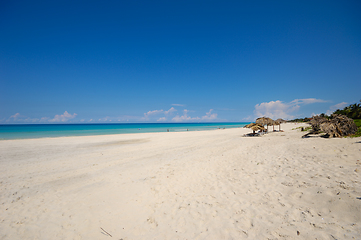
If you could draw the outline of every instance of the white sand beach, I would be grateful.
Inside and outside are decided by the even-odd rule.
[[[288,123],[281,126],[284,132],[272,132],[261,137],[242,137],[251,130],[242,128],[194,132],[148,133],[96,136],[9,140],[0,141],[0,239],[121,239],[125,240],[140,239],[361,239],[361,138],[300,138],[305,133],[291,129],[306,125]]]

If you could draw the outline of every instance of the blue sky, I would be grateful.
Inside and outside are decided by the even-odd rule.
[[[156,122],[251,121],[260,116],[289,119],[330,112],[361,100],[361,1],[0,1],[0,123]]]

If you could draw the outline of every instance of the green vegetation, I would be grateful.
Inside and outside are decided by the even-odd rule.
[[[317,118],[316,120],[312,120],[311,123],[312,125],[312,121],[321,122],[333,121],[333,118],[338,118],[336,114],[343,115],[351,119],[350,120],[352,124],[351,118],[353,120],[357,127],[357,132],[354,134],[348,136],[353,137],[360,137],[361,135],[361,101],[360,99],[360,103],[351,104],[343,109],[342,110],[338,109],[329,116],[323,113],[318,116],[314,117],[313,119]],[[312,118],[299,118],[288,121],[290,122],[309,122]],[[307,127],[303,129],[303,131],[307,131],[311,129],[313,127]],[[318,131],[322,131],[319,128]]]
[[[353,135],[350,137],[360,137],[361,135],[361,119],[354,119],[354,121],[356,125],[358,128],[357,132]]]
[[[361,135],[361,105],[360,103],[356,104],[356,103],[348,106],[343,109],[342,110],[338,109],[334,112],[334,114],[338,114],[345,115],[348,117],[353,119],[358,129],[356,133],[350,136],[353,137],[360,137]]]
[[[310,120],[311,119],[306,117],[304,118],[299,118],[291,120],[288,121],[290,122],[309,122]]]
[[[306,127],[302,130],[304,131],[308,131],[312,129],[312,127],[310,126],[308,127]]]
[[[361,105],[360,103],[356,104],[357,103],[353,104],[352,104],[346,107],[342,110],[338,109],[334,112],[334,114],[338,114],[345,115],[350,118],[355,119],[361,119]]]
[[[310,126],[308,127],[300,127],[292,128],[292,130],[295,130],[300,129],[302,131],[308,131],[312,129],[312,127]]]

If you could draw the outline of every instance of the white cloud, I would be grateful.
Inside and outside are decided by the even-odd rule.
[[[330,108],[326,113],[326,115],[330,115],[335,111],[338,109],[342,109],[348,105],[348,103],[346,102],[342,102],[340,103],[339,103],[330,107]]]
[[[144,117],[142,117],[142,121],[154,120],[159,121],[157,122],[163,121],[184,122],[198,121],[200,120],[207,121],[211,121],[217,119],[217,113],[212,112],[215,110],[211,109],[204,115],[206,116],[198,117],[192,117],[188,115],[192,111],[185,109],[183,111],[183,115],[180,116],[178,113],[176,116],[174,116],[176,111],[178,110],[173,107],[169,108],[171,109],[165,111],[163,110],[157,110],[149,111],[146,113],[144,113]],[[159,116],[156,118],[154,117],[160,114],[164,115],[163,116]],[[149,117],[152,116],[153,118]]]
[[[202,117],[202,120],[212,120],[217,119],[217,114],[215,113],[212,114],[211,111],[212,113],[213,109],[210,109],[209,112],[207,112],[205,116]]]
[[[318,103],[322,103],[327,102],[327,101],[320,99],[312,98],[308,98],[306,99],[296,99],[290,102],[292,104],[307,104]]]
[[[158,122],[161,121],[166,121],[166,118],[164,117],[162,117],[157,120]]]
[[[162,110],[152,110],[154,111],[149,111],[143,115],[147,115],[150,116],[148,115],[158,114],[164,111]]]
[[[42,117],[40,120],[40,122],[46,122],[50,119],[47,117]]]
[[[9,117],[11,118],[9,119],[13,118],[15,120],[21,116],[20,113],[17,113],[15,114]]]
[[[178,115],[173,118],[172,121],[178,122],[193,121],[201,119],[199,117],[195,117],[193,118],[189,116],[188,115],[189,110],[185,109],[183,111],[183,115],[181,116]]]
[[[98,121],[104,122],[109,121],[110,121],[110,117],[108,116],[106,116],[106,117],[98,119]]]
[[[272,118],[279,118],[288,119],[293,118],[293,116],[289,114],[294,111],[299,109],[298,105],[295,106],[290,104],[286,104],[281,101],[277,100],[277,101],[264,102],[260,104],[257,104],[255,107],[254,113],[256,117],[260,117],[265,116]]]
[[[169,110],[165,111],[163,109],[159,110],[148,111],[147,113],[144,113],[144,117],[143,117],[139,120],[143,121],[146,121],[150,119],[150,117],[155,116],[160,114],[169,115],[173,115],[171,114],[177,111],[174,107],[171,107]],[[166,117],[161,117],[156,121],[166,121]]]
[[[260,104],[255,105],[255,108],[254,113],[256,118],[259,117],[266,116],[275,119],[280,118],[287,119],[291,119],[295,117],[291,114],[297,111],[300,109],[300,105],[303,105],[317,103],[323,103],[327,102],[327,101],[320,99],[312,98],[308,98],[306,99],[296,99],[288,103],[284,103],[284,102],[278,100],[276,101],[264,102]]]
[[[24,122],[31,122],[32,123],[39,122],[39,119],[35,118],[27,118],[22,121]]]
[[[32,123],[37,122],[40,120],[36,118],[31,118],[24,116],[19,113],[17,113],[9,117],[6,121],[7,122],[17,122]]]
[[[342,109],[348,105],[350,105],[346,102],[342,102],[335,105],[330,107],[336,110],[338,109]]]
[[[165,114],[169,114],[173,112],[178,111],[173,107],[171,107],[168,111],[164,111]]]
[[[60,115],[54,115],[56,116],[52,119],[48,121],[50,122],[65,122],[76,117],[77,115],[76,113],[72,114],[70,114],[66,111],[65,110],[64,114]]]
[[[149,111],[146,113],[144,113],[144,119],[147,120],[149,119],[149,116],[159,114],[163,112],[163,110],[152,110],[154,111]]]
[[[17,113],[9,117],[6,121],[6,122],[10,122],[21,121],[24,119],[18,119],[21,117],[20,113]]]
[[[182,104],[172,104],[172,106],[178,106],[182,107],[186,105]]]

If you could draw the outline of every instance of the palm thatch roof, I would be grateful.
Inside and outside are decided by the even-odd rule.
[[[259,130],[264,131],[265,129],[261,124],[255,123],[251,123],[243,127],[246,128],[251,128],[254,132]]]
[[[244,126],[244,128],[250,128],[255,125],[258,125],[255,123],[251,123],[249,124]]]
[[[280,118],[276,119],[278,120],[275,120],[275,125],[281,125],[279,124],[284,123],[287,121]]]
[[[259,125],[255,124],[257,125],[255,125],[250,128],[254,131],[259,131],[257,130],[264,131],[265,129],[263,126]]]
[[[261,117],[256,119],[256,123],[261,124],[263,126],[267,125],[268,126],[273,124],[273,120],[271,118],[265,117]]]

